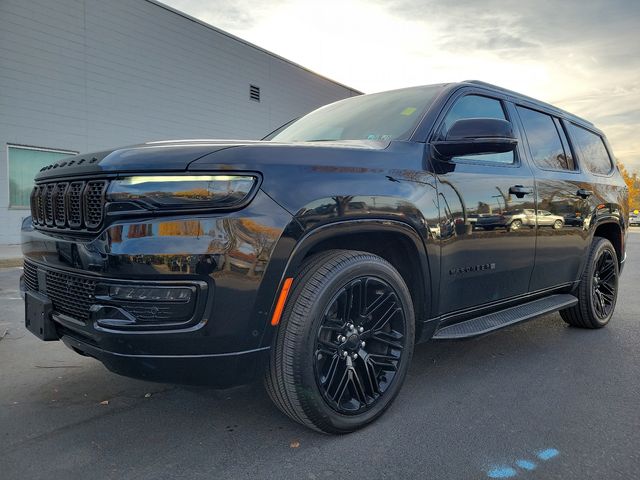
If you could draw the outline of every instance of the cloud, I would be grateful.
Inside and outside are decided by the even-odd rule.
[[[413,85],[446,82],[477,78],[506,87],[557,105],[592,121],[607,134],[618,157],[631,169],[640,170],[640,149],[636,133],[640,128],[640,112],[632,106],[640,105],[640,2],[636,0],[523,0],[517,1],[499,0],[325,0],[321,2],[284,0],[265,2],[246,0],[164,0],[168,4],[336,80],[366,92],[371,92]]]

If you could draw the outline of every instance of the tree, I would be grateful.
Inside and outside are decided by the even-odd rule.
[[[619,163],[618,166],[621,173],[628,187],[629,191],[629,206],[632,211],[635,209],[640,209],[640,178],[638,178],[638,174],[635,172],[631,174],[628,172],[622,163]]]

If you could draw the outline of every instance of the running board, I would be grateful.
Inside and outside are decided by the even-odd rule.
[[[568,294],[556,294],[547,297],[478,317],[438,329],[432,338],[438,340],[462,339],[477,336],[514,324],[576,305],[579,301],[575,296]]]

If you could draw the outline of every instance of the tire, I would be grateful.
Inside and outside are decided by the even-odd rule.
[[[563,226],[563,222],[560,220],[556,220],[553,224],[553,228],[557,230],[562,228]]]
[[[280,410],[294,420],[310,428],[323,433],[340,434],[351,432],[363,427],[377,418],[389,407],[401,388],[413,353],[415,330],[414,313],[410,293],[400,274],[387,261],[370,253],[345,250],[332,250],[315,255],[306,261],[295,279],[273,342],[269,366],[264,378],[267,391]],[[363,290],[367,292],[364,302],[355,300]],[[347,309],[350,291],[354,300]]]
[[[561,316],[566,323],[576,327],[594,329],[603,327],[608,324],[613,314],[617,300],[619,271],[617,255],[613,246],[606,238],[595,237],[591,247],[585,267],[577,290],[578,304],[568,309],[560,311]]]
[[[509,229],[511,231],[516,231],[520,229],[522,225],[522,221],[518,219],[516,219],[510,224]]]

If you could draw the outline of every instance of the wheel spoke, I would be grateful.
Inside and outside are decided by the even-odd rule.
[[[331,394],[331,386],[333,383],[333,378],[331,383],[328,384],[327,392],[335,402],[339,403],[340,399],[341,399],[345,389],[348,385],[348,369],[345,368],[341,377],[333,394]]]
[[[397,307],[395,300],[391,306],[387,309],[380,319],[376,322],[372,328],[374,332],[383,328],[396,313],[400,311],[400,307]]]
[[[375,366],[368,355],[364,360],[364,366],[370,390],[374,394],[380,394],[380,388],[378,380],[378,376],[376,372]]]
[[[374,301],[366,308],[365,312],[367,315],[371,315],[375,313],[387,300],[393,296],[393,292],[387,292],[376,297]]]
[[[403,346],[402,343],[394,338],[392,339],[384,338],[388,336],[385,332],[375,332],[370,336],[370,340],[378,341],[387,345],[393,348],[402,350]],[[402,338],[402,335],[399,337]]]
[[[330,364],[324,377],[324,382],[321,378],[321,383],[326,384],[330,387],[338,367],[340,361],[339,357],[336,353],[332,358]]]
[[[350,370],[350,378],[359,401],[361,405],[367,405],[366,393],[356,369],[352,367]]]

